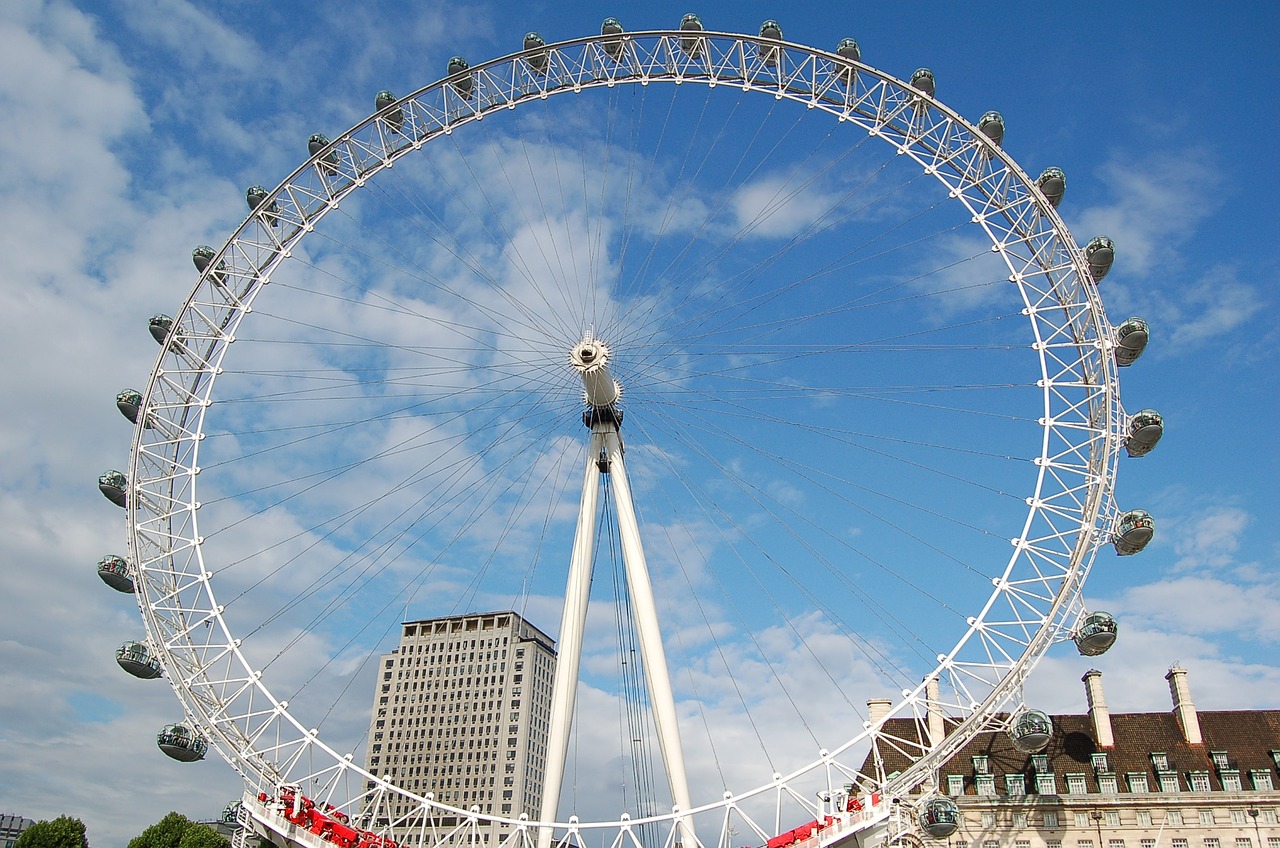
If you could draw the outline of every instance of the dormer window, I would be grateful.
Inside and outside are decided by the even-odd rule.
[[[1238,792],[1242,791],[1242,787],[1241,778],[1238,770],[1234,769],[1222,769],[1219,774],[1223,787],[1224,791],[1233,792]]]
[[[1153,752],[1150,756],[1154,770],[1158,772],[1169,770],[1167,754],[1160,752]]]
[[[1131,772],[1126,775],[1130,793],[1145,793],[1149,792],[1148,777],[1146,772]]]
[[[989,773],[988,757],[984,755],[976,755],[972,757],[973,766],[975,774],[985,774]]]
[[[1031,757],[1032,765],[1035,772],[1040,773],[1050,772],[1050,768],[1047,754],[1033,754]]]
[[[1213,765],[1220,770],[1229,768],[1229,764],[1227,754],[1225,751],[1212,751],[1210,754]]]
[[[1099,752],[1091,754],[1091,762],[1095,771],[1103,772],[1110,771],[1107,754]]]

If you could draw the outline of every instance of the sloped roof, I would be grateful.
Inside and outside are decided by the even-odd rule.
[[[1165,753],[1170,770],[1178,774],[1182,790],[1189,789],[1188,772],[1208,772],[1212,791],[1224,789],[1210,752],[1226,751],[1229,767],[1238,769],[1247,789],[1249,770],[1268,770],[1275,776],[1277,767],[1270,752],[1280,749],[1280,710],[1199,711],[1203,744],[1189,745],[1174,713],[1135,713],[1110,715],[1115,746],[1105,749],[1099,748],[1089,715],[1053,715],[1054,733],[1045,751],[1052,771],[1057,774],[1060,790],[1068,773],[1083,773],[1090,793],[1100,791],[1090,755],[1104,750],[1108,755],[1108,766],[1118,776],[1121,790],[1125,792],[1124,775],[1133,772],[1147,773],[1153,792],[1158,784],[1150,754]],[[939,770],[941,775],[964,774],[966,794],[975,794],[973,756],[987,756],[989,772],[999,779],[1006,774],[1033,774],[1031,755],[1018,751],[1004,732],[985,732],[973,738]],[[918,737],[918,723],[910,719],[892,719],[885,724],[886,734],[907,738]],[[887,773],[906,769],[910,763],[906,755],[882,745],[881,751]],[[863,766],[864,773],[873,773],[870,754]],[[950,718],[945,724],[949,733],[957,722]],[[1034,780],[1027,780],[1028,792],[1034,792]]]

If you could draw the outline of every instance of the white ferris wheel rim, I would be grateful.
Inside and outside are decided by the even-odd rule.
[[[746,35],[699,31],[697,56],[678,49],[687,31],[653,31],[588,37],[545,46],[551,71],[531,74],[525,63],[528,51],[474,66],[468,72],[477,92],[463,98],[446,78],[425,87],[346,131],[267,194],[258,209],[276,211],[253,213],[223,245],[186,300],[144,391],[143,414],[153,427],[137,427],[130,460],[129,539],[146,631],[188,716],[251,785],[267,788],[283,781],[335,785],[349,772],[361,785],[371,780],[381,792],[403,792],[327,745],[294,718],[247,661],[218,604],[201,552],[196,487],[203,419],[229,343],[271,272],[328,211],[397,159],[475,119],[547,95],[653,82],[735,86],[803,104],[876,135],[916,161],[969,210],[1023,294],[1041,374],[1043,435],[1036,487],[1004,573],[951,652],[940,656],[934,674],[954,681],[951,694],[931,705],[926,680],[901,694],[888,716],[913,717],[921,727],[930,705],[963,718],[954,732],[941,742],[894,739],[912,750],[915,765],[897,776],[864,775],[840,756],[884,732],[880,721],[802,768],[683,814],[729,808],[757,795],[784,792],[790,779],[819,770],[848,782],[870,779],[887,795],[904,795],[975,732],[989,727],[998,713],[1018,701],[1021,685],[1045,650],[1068,634],[1082,610],[1081,587],[1115,510],[1112,495],[1122,419],[1109,325],[1083,256],[1056,212],[1012,158],[945,105],[872,67],[808,47]],[[404,792],[428,807],[477,820],[535,824],[456,808]],[[624,817],[611,822],[556,822],[571,831],[636,825]],[[976,644],[992,659],[986,666],[968,660],[963,649]],[[1003,601],[1027,611],[1006,621],[995,614]],[[608,60],[604,46],[622,39],[623,61]],[[760,46],[778,50],[772,72],[761,59]],[[400,111],[405,130],[393,133],[387,120]],[[340,160],[326,177],[325,158],[336,152]],[[674,812],[648,821],[674,821]]]

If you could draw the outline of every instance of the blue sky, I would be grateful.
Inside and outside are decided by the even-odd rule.
[[[107,6],[17,1],[0,11],[0,107],[7,129],[0,139],[0,238],[7,260],[0,312],[7,352],[0,517],[7,541],[7,609],[0,623],[0,656],[7,670],[0,692],[0,808],[30,818],[81,815],[95,845],[120,844],[171,809],[210,817],[239,792],[237,778],[220,760],[187,767],[160,756],[151,735],[179,711],[164,683],[134,681],[112,663],[111,648],[142,631],[128,598],[108,590],[91,572],[101,554],[124,547],[121,514],[93,490],[98,472],[125,464],[130,433],[110,402],[117,389],[143,381],[158,350],[144,329],[149,314],[176,311],[194,281],[188,251],[199,242],[219,245],[243,218],[246,185],[274,185],[301,162],[310,132],[336,134],[366,116],[381,87],[405,94],[438,78],[454,52],[479,60],[513,51],[530,28],[552,41],[597,31],[601,17],[616,14],[629,29],[673,27],[688,8],[658,2],[641,11],[582,4],[487,3],[407,11],[396,4],[276,3],[123,2]],[[785,9],[752,3],[697,7],[708,29],[754,32],[765,17],[778,17],[788,40],[829,48],[847,34],[859,39],[866,62],[902,78],[924,64],[937,73],[939,98],[971,119],[995,107],[1009,125],[1004,147],[1033,174],[1050,163],[1065,169],[1070,186],[1060,212],[1079,240],[1104,231],[1118,242],[1117,265],[1102,286],[1112,320],[1142,314],[1155,331],[1147,355],[1123,374],[1125,406],[1160,408],[1169,430],[1155,454],[1122,467],[1118,501],[1150,510],[1160,524],[1156,540],[1142,556],[1120,560],[1103,554],[1087,589],[1091,604],[1121,616],[1123,639],[1111,653],[1088,663],[1063,646],[1041,663],[1028,689],[1050,711],[1082,710],[1079,676],[1092,664],[1103,670],[1113,711],[1169,709],[1163,673],[1175,661],[1189,668],[1195,701],[1202,710],[1276,706],[1280,688],[1280,596],[1270,578],[1280,543],[1271,421],[1276,415],[1276,238],[1273,92],[1280,13],[1270,4],[1246,2],[1223,14],[1199,4],[986,4],[961,13],[903,14],[899,8],[844,4],[791,19]],[[413,600],[410,614],[441,615],[458,604],[500,602],[498,588],[448,574],[451,602]],[[553,630],[557,615],[547,590],[528,601],[541,626]],[[771,632],[781,652],[801,635]],[[395,607],[378,619],[378,634],[399,618]],[[326,631],[311,638],[332,653],[336,643]]]

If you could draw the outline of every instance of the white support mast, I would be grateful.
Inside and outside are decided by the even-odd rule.
[[[590,587],[600,478],[603,473],[611,474],[617,510],[619,534],[639,644],[659,745],[674,805],[684,812],[692,809],[673,693],[664,651],[658,615],[623,458],[623,448],[619,430],[622,416],[618,406],[622,389],[608,371],[609,348],[589,334],[570,353],[570,364],[581,373],[587,406],[584,420],[592,429],[563,611],[553,689],[541,821],[555,821],[565,768],[576,695]],[[691,821],[682,822],[685,846],[697,845]],[[549,848],[553,834],[549,827],[539,831],[538,848]]]

